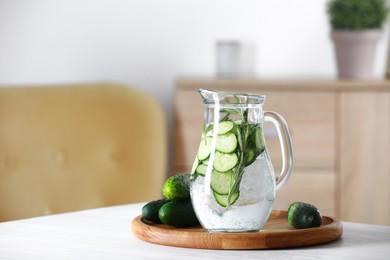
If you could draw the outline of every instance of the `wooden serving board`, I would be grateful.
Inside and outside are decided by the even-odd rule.
[[[287,211],[273,210],[267,222],[262,231],[258,232],[228,233],[210,233],[206,231],[200,226],[188,228],[176,228],[161,224],[151,224],[143,220],[141,216],[136,217],[132,222],[132,231],[136,237],[142,240],[156,244],[188,248],[211,249],[269,249],[299,247],[325,243],[336,240],[341,236],[343,231],[341,222],[330,217],[323,216],[323,223],[320,227],[304,229],[295,229],[290,226],[287,221]]]

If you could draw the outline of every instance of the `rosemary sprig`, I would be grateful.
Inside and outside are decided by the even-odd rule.
[[[227,206],[230,206],[231,199],[234,194],[238,193],[241,181],[244,173],[248,155],[246,152],[249,142],[249,138],[251,130],[248,121],[248,109],[246,108],[238,111],[233,109],[234,112],[229,114],[239,115],[242,122],[240,125],[236,124],[238,144],[240,149],[239,160],[238,166],[234,170],[237,176],[228,194]],[[234,96],[237,103],[241,103],[241,99],[237,96]]]
[[[245,171],[245,166],[246,166],[245,162],[247,161],[247,155],[246,150],[248,145],[250,132],[250,127],[249,125],[245,120],[244,123],[239,126],[237,126],[237,133],[238,143],[240,148],[239,161],[238,165],[234,170],[237,176],[228,194],[228,200],[227,198],[228,206],[230,205],[232,195],[238,193],[242,177]]]

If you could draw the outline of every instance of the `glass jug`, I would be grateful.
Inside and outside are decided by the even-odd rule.
[[[204,124],[199,149],[192,168],[190,187],[192,204],[195,212],[203,228],[209,232],[241,232],[258,231],[262,229],[272,211],[276,191],[283,187],[291,175],[293,164],[293,154],[289,131],[287,125],[282,117],[274,112],[264,112],[262,107],[266,96],[247,94],[239,94],[200,89],[199,92],[203,100],[204,108]],[[263,124],[265,120],[273,123],[277,130],[281,146],[282,156],[282,165],[280,174],[275,176],[273,167],[266,148],[263,132]]]

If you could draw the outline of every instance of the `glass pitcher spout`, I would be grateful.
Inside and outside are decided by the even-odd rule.
[[[263,105],[263,104],[265,100],[265,96],[263,95],[247,94],[241,93],[231,93],[222,91],[203,89],[199,89],[199,91],[198,91],[202,98],[204,104],[215,104],[219,103],[220,104],[243,105],[252,104]]]
[[[220,121],[224,121],[225,119],[232,120],[236,122],[243,122],[253,124],[262,124],[264,120],[263,111],[262,107],[265,100],[265,96],[261,95],[233,93],[212,90],[200,89],[199,92],[202,98],[205,107],[204,120],[205,123],[213,123]]]

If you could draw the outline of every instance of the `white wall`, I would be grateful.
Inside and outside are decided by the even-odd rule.
[[[260,77],[285,78],[334,78],[336,73],[333,54],[333,47],[329,38],[329,29],[325,8],[326,0],[280,0],[276,1],[262,0],[62,0],[0,0],[0,84],[19,84],[111,80],[129,83],[153,93],[161,102],[165,108],[170,109],[173,82],[176,77],[184,75],[213,75],[215,71],[214,45],[217,39],[237,39],[255,46],[256,75]],[[384,74],[387,39],[387,34],[380,43],[375,71],[376,76],[380,77]]]
[[[217,39],[237,39],[255,46],[255,75],[262,78],[335,78],[336,71],[325,6],[327,0],[115,0],[0,0],[0,85],[19,84],[41,84],[95,81],[113,81],[127,83],[143,89],[155,95],[162,105],[171,123],[172,100],[174,81],[178,76],[193,75],[210,76],[215,74],[215,60],[214,47]],[[388,34],[380,42],[374,75],[383,77],[385,69]]]

